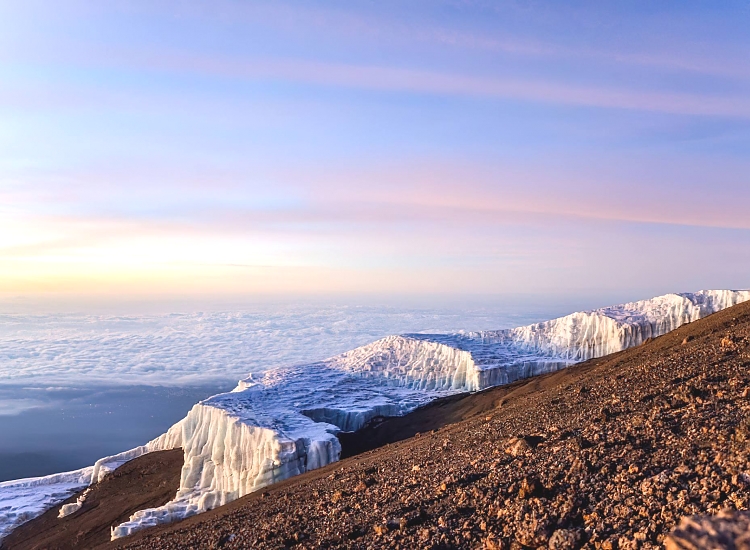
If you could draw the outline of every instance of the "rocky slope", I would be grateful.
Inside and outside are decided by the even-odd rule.
[[[154,528],[106,545],[121,548],[429,548],[516,548],[545,546],[551,548],[649,548],[661,545],[682,516],[747,509],[750,502],[750,305],[743,304],[696,322],[633,349],[554,373],[437,405],[420,422],[429,432],[359,455],[275,485],[205,514],[171,525]],[[388,441],[388,422],[371,431],[385,430],[382,442]],[[441,418],[460,421],[441,428]]]

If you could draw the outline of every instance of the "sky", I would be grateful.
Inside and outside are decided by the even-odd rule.
[[[673,291],[750,287],[750,7],[746,2],[636,1],[629,2],[445,1],[171,1],[0,0],[0,298],[68,296],[110,298],[362,295],[407,296],[584,295],[594,293],[636,299]]]

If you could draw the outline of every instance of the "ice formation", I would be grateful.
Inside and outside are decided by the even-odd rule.
[[[184,419],[171,428],[163,442],[151,442],[155,447],[166,448],[182,447],[185,454],[179,490],[174,500],[161,507],[136,512],[129,521],[112,528],[112,539],[124,536],[142,528],[183,518],[224,504],[267,485],[326,465],[338,460],[341,449],[336,433],[342,430],[354,431],[376,416],[389,416],[403,414],[447,392],[423,392],[407,388],[373,385],[370,380],[352,375],[325,362],[272,371],[256,382],[251,378],[241,381],[233,392],[217,395],[195,405]]]
[[[63,518],[72,514],[76,512],[81,509],[91,489],[89,486],[80,496],[78,496],[75,502],[67,504],[62,505],[58,513],[58,519]]]
[[[244,379],[233,392],[215,396],[195,406],[180,424],[185,457],[180,488],[175,499],[164,506],[137,512],[128,521],[112,529],[112,539],[125,536],[141,528],[181,518],[216,507],[272,483],[338,460],[341,448],[334,434],[340,431],[356,431],[373,417],[400,415],[438,397],[456,392],[475,391],[535,375],[554,371],[574,363],[626,349],[725,308],[750,299],[750,291],[703,291],[693,294],[671,294],[648,300],[573,314],[558,319],[509,330],[439,335],[418,334],[388,337],[326,360],[306,366],[268,371],[261,380]]]
[[[337,461],[341,450],[336,433],[359,429],[376,416],[402,415],[441,396],[458,392],[475,391],[562,368],[574,363],[626,349],[725,308],[750,299],[750,291],[703,291],[693,294],[671,294],[648,300],[573,314],[550,321],[508,330],[431,335],[421,334],[390,336],[315,364],[269,370],[259,379],[243,379],[234,391],[214,396],[194,406],[187,416],[159,438],[131,452],[130,459],[149,451],[182,447],[185,455],[179,490],[172,501],[163,506],[137,512],[127,522],[112,528],[112,539],[128,535],[138,529],[182,518],[219,506],[272,483]],[[101,477],[103,465],[91,472],[90,479],[79,473],[77,488]],[[71,484],[56,498],[58,502],[75,490]]]

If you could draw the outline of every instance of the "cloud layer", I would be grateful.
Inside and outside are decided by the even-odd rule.
[[[479,307],[384,308],[367,306],[297,305],[286,303],[255,307],[232,313],[205,313],[131,316],[50,314],[36,315],[0,315],[0,384],[28,384],[54,386],[137,384],[174,386],[209,383],[233,383],[251,373],[259,373],[273,367],[310,363],[370,342],[393,332],[469,330],[504,328],[544,319],[567,311],[558,305],[513,307],[499,305]],[[0,414],[14,414],[42,404],[30,398],[6,401]]]

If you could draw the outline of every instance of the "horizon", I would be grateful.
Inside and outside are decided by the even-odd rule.
[[[557,317],[548,316],[538,320],[547,320],[570,314],[646,300],[670,294],[689,294],[706,290],[723,290],[742,291],[750,288],[737,288],[727,289],[702,289],[667,291],[644,295],[631,291],[552,294],[528,293],[502,294],[477,293],[457,294],[413,294],[409,293],[365,294],[254,294],[219,296],[203,295],[158,297],[147,295],[130,295],[119,297],[104,295],[51,294],[30,296],[24,295],[0,297],[0,316],[88,315],[111,316],[150,316],[256,312],[278,308],[297,307],[300,311],[318,308],[370,309],[374,311],[472,311],[485,310],[499,312],[557,312]]]
[[[750,10],[743,4],[634,2],[625,6],[582,1],[569,5],[471,2],[359,3],[239,2],[224,0],[207,7],[199,2],[101,4],[75,0],[63,3],[0,3],[0,312],[17,308],[109,308],[249,304],[279,300],[393,303],[499,300],[538,300],[607,305],[674,292],[750,287],[750,159],[750,65],[748,61]]]

